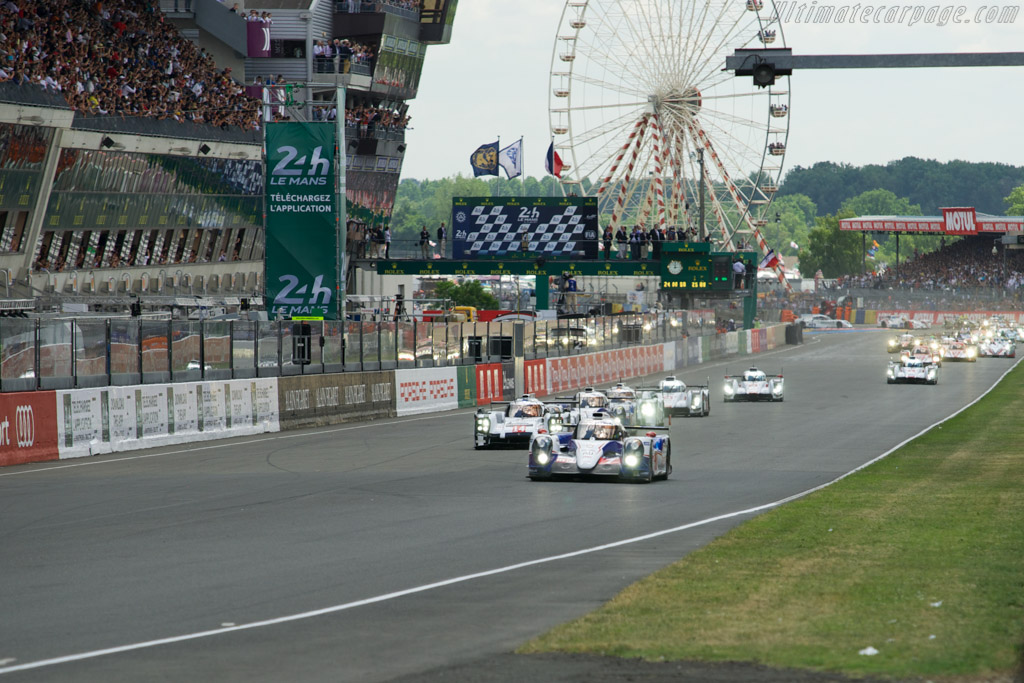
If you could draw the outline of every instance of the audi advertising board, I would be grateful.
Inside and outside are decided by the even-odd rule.
[[[4,466],[59,459],[58,446],[56,410],[56,395],[54,391],[33,392],[0,394],[0,466]]]

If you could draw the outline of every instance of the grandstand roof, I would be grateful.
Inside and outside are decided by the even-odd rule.
[[[943,215],[937,216],[864,216],[840,219],[840,230],[849,231],[953,235],[958,236],[985,233],[998,234],[1024,231],[1024,216],[998,216],[977,212],[972,208],[955,208],[943,209]],[[966,223],[959,222],[962,216],[969,217]]]

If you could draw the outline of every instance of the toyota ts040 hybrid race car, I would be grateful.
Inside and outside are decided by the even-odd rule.
[[[780,402],[784,400],[784,380],[782,374],[774,375],[769,375],[752,366],[741,375],[734,376],[726,375],[723,390],[723,396],[724,402],[744,401],[756,401],[760,400]]]
[[[563,477],[606,477],[647,483],[655,479],[667,479],[672,470],[670,439],[668,433],[649,426],[626,428],[614,417],[599,412],[591,418],[580,422],[572,431],[555,434],[539,434],[534,436],[529,446],[528,477],[533,481]]]
[[[687,385],[681,380],[674,376],[668,376],[659,383],[666,413],[670,415],[701,416],[707,416],[710,412],[710,401],[709,384],[701,385]]]
[[[542,429],[550,433],[557,433],[563,428],[563,424],[570,416],[558,405],[546,404],[528,395],[509,402],[494,402],[487,408],[479,408],[474,415],[474,448],[478,449],[501,445],[523,445],[528,444],[533,435]]]
[[[887,384],[902,383],[916,383],[937,384],[939,373],[939,364],[925,359],[906,355],[898,361],[889,361],[887,369]]]

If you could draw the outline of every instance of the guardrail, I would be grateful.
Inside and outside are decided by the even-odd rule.
[[[523,325],[523,350],[525,359],[544,359],[675,340],[686,336],[690,323],[686,310],[528,322],[427,322],[417,319],[341,321],[190,321],[127,319],[0,319],[0,390],[4,392],[317,374],[334,372],[443,367],[511,360],[514,326]]]

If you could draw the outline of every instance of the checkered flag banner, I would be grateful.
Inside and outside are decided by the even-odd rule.
[[[597,259],[599,233],[596,197],[569,197],[565,198],[454,198],[451,223],[453,232],[453,258],[500,257],[515,255],[554,257],[576,259]]]

